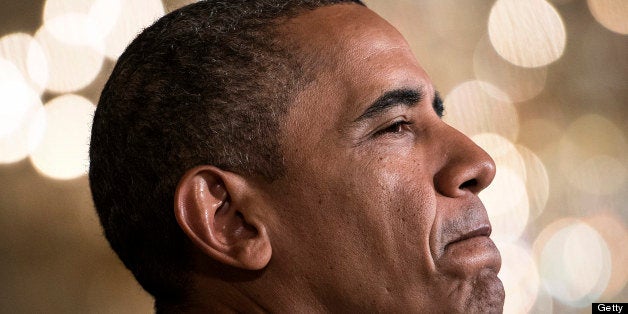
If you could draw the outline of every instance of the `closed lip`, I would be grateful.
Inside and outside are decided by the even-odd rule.
[[[472,228],[472,230],[468,231],[464,231],[460,232],[460,235],[456,236],[452,240],[448,241],[444,248],[445,251],[450,245],[470,239],[477,237],[489,237],[492,231],[490,224],[486,224]]]
[[[475,224],[475,227],[471,228],[466,231],[458,233],[458,235],[451,238],[444,247],[442,252],[435,262],[442,272],[456,277],[465,278],[469,278],[475,276],[484,269],[492,270],[496,275],[501,267],[501,258],[498,250],[494,243],[489,237],[491,233],[491,229],[490,224],[483,224],[479,225]]]

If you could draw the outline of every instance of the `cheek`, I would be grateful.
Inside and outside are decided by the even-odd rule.
[[[406,153],[402,151],[395,155],[379,158],[377,162],[368,170],[379,188],[386,197],[381,200],[386,202],[387,212],[395,223],[399,226],[406,226],[402,230],[409,229],[415,233],[428,233],[435,214],[435,191],[433,183],[433,178],[419,154]],[[362,175],[366,177],[370,175],[366,173]]]
[[[429,246],[430,234],[436,214],[434,189],[430,178],[414,171],[410,172],[398,173],[394,175],[386,175],[384,183],[390,192],[390,197],[387,201],[386,208],[388,228],[391,229],[390,242],[395,245],[394,249],[398,256],[399,261],[405,260],[413,264],[428,264],[432,261]]]
[[[375,158],[368,162],[348,162],[321,167],[302,167],[299,179],[284,185],[285,191],[282,203],[278,211],[277,227],[273,239],[273,252],[283,252],[272,258],[289,266],[283,272],[306,273],[307,278],[315,278],[322,291],[343,291],[342,295],[364,296],[355,302],[362,302],[366,293],[371,300],[394,295],[410,299],[415,298],[432,269],[431,255],[429,248],[429,234],[434,218],[434,195],[431,179],[420,171],[419,164],[401,163],[399,158]]]
[[[379,258],[379,263],[388,265],[388,269],[394,270],[402,277],[407,277],[409,270],[419,271],[424,274],[428,274],[432,264],[432,258],[429,247],[430,232],[434,221],[435,213],[435,194],[431,178],[420,171],[419,167],[404,167],[399,163],[392,163],[393,160],[383,159],[371,167],[366,167],[359,171],[357,177],[362,179],[360,190],[354,198],[358,203],[357,207],[362,209],[360,216],[356,219],[356,223],[368,230],[368,234],[361,234],[359,239],[373,256]]]

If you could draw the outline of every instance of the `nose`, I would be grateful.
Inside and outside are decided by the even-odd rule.
[[[454,198],[463,196],[467,193],[477,194],[489,185],[492,181],[495,175],[496,167],[494,161],[483,149],[478,146],[466,136],[450,126],[443,123],[443,128],[439,143],[441,156],[445,156],[445,161],[434,177],[434,184],[437,191],[441,194],[445,196]]]

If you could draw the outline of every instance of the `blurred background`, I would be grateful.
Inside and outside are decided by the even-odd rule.
[[[446,107],[445,120],[464,132],[493,156],[499,168],[493,185],[481,193],[493,225],[493,237],[502,253],[503,265],[500,275],[506,290],[505,313],[591,313],[591,302],[628,302],[627,164],[628,62],[628,0],[368,0],[364,2],[402,31],[444,98]],[[0,313],[152,313],[152,299],[139,287],[105,242],[91,200],[86,174],[91,119],[101,90],[121,52],[136,34],[162,15],[192,1],[126,0],[0,0],[0,282]]]

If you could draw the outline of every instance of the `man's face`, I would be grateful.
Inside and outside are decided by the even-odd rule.
[[[355,5],[336,5],[315,10],[293,19],[286,29],[302,46],[316,74],[315,80],[302,91],[288,113],[280,137],[287,170],[285,177],[274,182],[269,189],[277,212],[270,220],[269,229],[273,251],[272,263],[279,265],[286,280],[308,284],[317,299],[325,301],[329,309],[380,310],[400,312],[415,311],[435,312],[448,311],[501,311],[504,295],[501,283],[497,277],[501,262],[497,249],[488,237],[490,226],[486,212],[477,195],[493,179],[495,167],[489,156],[466,137],[443,122],[433,107],[435,89],[402,36],[390,25],[368,9]]]

